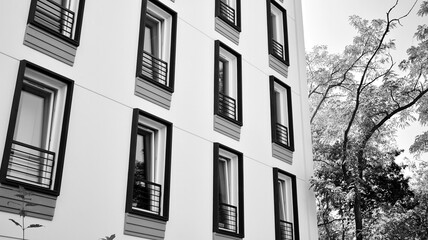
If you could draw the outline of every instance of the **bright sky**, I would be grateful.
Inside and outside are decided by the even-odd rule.
[[[315,45],[328,45],[331,52],[341,52],[347,44],[352,43],[352,39],[356,32],[349,24],[349,16],[353,15],[357,15],[365,19],[385,19],[387,11],[394,5],[396,0],[302,0],[306,49],[310,49]],[[397,39],[397,50],[402,44],[406,48],[411,44],[416,42],[413,37],[417,25],[422,23],[423,18],[416,16],[416,12],[419,7],[421,0],[419,0],[415,7],[408,17],[402,20],[402,26],[393,31],[391,37]],[[413,4],[414,0],[400,0],[397,7],[393,11],[391,16],[395,18],[399,17],[407,13]]]
[[[307,51],[311,50],[314,45],[327,45],[330,52],[341,53],[346,45],[351,44],[356,32],[353,27],[349,25],[349,16],[356,15],[368,20],[377,19],[386,19],[386,12],[395,4],[396,0],[302,0],[305,41]],[[395,54],[396,58],[394,61],[399,62],[406,57],[405,49],[418,42],[413,38],[417,25],[426,23],[427,17],[423,18],[416,15],[418,9],[422,0],[419,0],[415,7],[409,15],[401,21],[402,25],[391,31],[390,39],[396,39],[396,45],[397,49]],[[422,126],[416,124],[398,132],[397,142],[399,147],[406,150],[405,155],[409,155],[408,150],[416,135],[422,133]],[[414,3],[414,0],[400,0],[397,6],[392,12],[391,17],[396,18],[400,17],[408,12]]]

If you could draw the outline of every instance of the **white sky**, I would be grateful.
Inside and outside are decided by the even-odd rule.
[[[310,51],[314,45],[327,45],[330,53],[341,53],[346,45],[351,44],[356,32],[353,27],[349,25],[349,16],[356,15],[368,20],[377,19],[386,19],[386,12],[395,4],[396,0],[302,0],[304,28],[306,50]],[[406,57],[406,49],[418,42],[412,37],[416,30],[417,25],[426,23],[427,17],[423,18],[416,15],[418,9],[422,0],[419,0],[409,16],[401,21],[402,25],[391,31],[390,39],[396,39],[396,50],[394,54],[395,61],[399,62]],[[406,150],[405,155],[409,156],[408,149],[413,142],[416,135],[422,133],[422,127],[418,124],[413,124],[412,126],[398,132],[397,142],[399,147]],[[397,18],[407,13],[413,4],[415,0],[400,0],[397,6],[392,12],[392,17]]]

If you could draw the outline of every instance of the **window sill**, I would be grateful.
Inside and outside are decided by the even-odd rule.
[[[36,192],[31,192],[31,200],[28,201],[35,204],[35,206],[28,207],[26,210],[28,216],[40,219],[49,220],[53,220],[57,198],[58,197]],[[21,199],[14,195],[18,194],[18,188],[1,184],[0,187],[0,207],[1,211],[19,214],[20,209],[21,205],[9,204],[12,202],[20,203]]]
[[[288,70],[289,66],[286,65],[286,63],[280,60],[276,57],[271,54],[269,54],[269,67],[270,67],[279,73],[286,78],[288,77]]]
[[[49,32],[42,29],[32,24],[28,24],[26,30],[24,40],[24,45],[34,49],[47,55],[64,63],[68,65],[73,66],[77,50],[77,46],[66,41],[54,35]]]
[[[218,17],[216,17],[215,22],[215,30],[231,41],[237,45],[239,44],[240,32],[241,31],[230,25],[231,24]]]
[[[166,225],[166,221],[154,219],[134,214],[130,213],[125,213],[125,219],[124,234],[137,237],[158,240],[162,240],[165,236]]]
[[[214,115],[214,130],[220,133],[238,141],[240,140],[240,136],[241,128],[242,124],[237,123],[239,122],[232,121],[219,115]]]
[[[232,236],[228,234],[215,232],[213,234],[213,240],[238,240],[242,239],[242,237],[236,236]],[[239,234],[235,234],[233,235],[237,235]]]
[[[292,165],[293,161],[293,152],[291,149],[287,148],[284,146],[273,142],[272,145],[272,156],[282,161],[291,165]]]
[[[169,110],[170,108],[172,96],[172,92],[166,90],[153,83],[154,82],[138,77],[136,77],[135,88],[135,95],[142,98],[147,100],[159,106]]]

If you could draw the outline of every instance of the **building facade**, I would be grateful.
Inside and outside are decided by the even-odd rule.
[[[317,239],[315,199],[308,182],[313,172],[305,66],[301,0],[268,0],[251,2],[238,0],[134,0],[130,1],[40,0],[0,0],[0,239],[20,239],[22,232],[10,219],[21,222],[18,214],[25,203],[26,225],[36,223],[44,227],[26,229],[26,239],[97,239],[115,234],[117,239],[211,239],[220,240],[235,239],[264,240]],[[22,201],[23,188],[26,200]]]

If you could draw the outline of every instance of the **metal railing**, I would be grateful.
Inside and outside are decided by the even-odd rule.
[[[34,16],[34,21],[39,23],[48,28],[65,36],[69,38],[73,38],[73,29],[74,25],[75,13],[57,3],[50,0],[37,0]]]
[[[222,93],[219,93],[219,114],[223,115],[232,119],[236,120],[236,100]]]
[[[276,139],[274,139],[278,142],[288,146],[289,144],[288,132],[288,128],[285,126],[279,123],[276,123],[276,132],[275,130],[276,137],[275,135]]]
[[[155,214],[159,215],[161,211],[161,192],[162,186],[159,184],[144,180],[140,180],[135,182],[134,187],[134,192],[133,207],[145,210]]]
[[[228,204],[222,203],[220,203],[219,206],[219,228],[221,228],[228,231],[237,232],[237,207]]]
[[[235,25],[235,10],[224,2],[220,0],[219,0],[220,4],[220,8],[219,11],[220,15],[226,19],[226,20]]]
[[[280,226],[281,236],[281,240],[293,240],[293,223],[288,222],[286,221],[280,220]]]
[[[280,59],[284,59],[284,49],[283,45],[273,39],[272,38],[272,43],[273,55],[274,55],[280,58]]]
[[[164,61],[151,55],[150,53],[143,51],[142,64],[142,68],[141,70],[143,75],[148,77],[153,80],[160,83],[161,84],[167,86],[167,78],[168,66],[167,62]]]
[[[16,141],[12,141],[12,144],[9,162],[6,177],[12,179],[28,183],[46,188],[51,188],[55,159],[55,153],[50,151],[39,148],[23,143]]]

